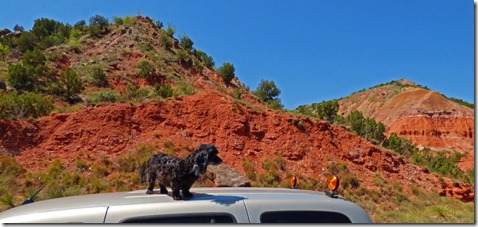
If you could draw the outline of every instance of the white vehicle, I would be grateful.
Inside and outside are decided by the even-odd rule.
[[[195,197],[184,200],[173,200],[170,195],[162,194],[145,194],[146,190],[140,190],[129,192],[121,192],[94,194],[59,198],[35,202],[10,209],[0,214],[0,223],[371,223],[371,219],[361,207],[353,203],[340,198],[332,191],[326,193],[307,190],[280,188],[190,188]]]

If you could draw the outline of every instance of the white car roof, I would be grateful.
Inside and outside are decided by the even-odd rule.
[[[93,194],[58,198],[40,201],[10,209],[0,214],[0,222],[28,222],[26,218],[34,219],[36,214],[39,222],[48,222],[48,218],[44,214],[55,215],[66,215],[71,216],[77,214],[81,217],[69,221],[74,221],[83,222],[84,216],[94,216],[94,218],[88,218],[88,222],[101,222],[106,221],[106,214],[113,216],[115,210],[120,208],[126,211],[130,209],[136,210],[143,207],[167,207],[161,204],[169,203],[168,207],[184,207],[184,202],[188,201],[188,206],[193,205],[210,209],[217,207],[227,207],[233,204],[243,207],[245,206],[252,211],[259,212],[275,207],[278,209],[299,209],[302,205],[302,209],[316,209],[320,207],[325,210],[329,209],[343,213],[350,217],[358,214],[355,213],[365,213],[362,208],[346,200],[327,197],[325,193],[307,190],[280,188],[265,188],[243,187],[233,188],[226,187],[222,188],[190,188],[195,197],[190,199],[175,201],[170,195],[160,194],[158,189],[156,194],[146,194],[146,190],[139,190],[128,192],[120,192]],[[367,214],[365,221],[370,220]],[[118,217],[124,214],[118,213]],[[154,210],[150,208],[145,210]]]

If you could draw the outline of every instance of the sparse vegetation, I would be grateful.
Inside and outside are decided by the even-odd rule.
[[[472,103],[470,103],[461,99],[451,97],[447,99],[451,99],[450,100],[462,105],[472,108],[473,108],[476,106]],[[0,55],[1,57],[1,53]]]
[[[393,151],[407,159],[410,159],[411,162],[415,164],[427,167],[428,170],[439,174],[445,176],[470,183],[474,182],[474,172],[464,172],[458,167],[458,163],[463,156],[462,154],[443,151],[439,151],[431,152],[429,148],[426,148],[419,150],[416,145],[411,142],[411,140],[400,137],[393,133],[383,142],[383,146]]]

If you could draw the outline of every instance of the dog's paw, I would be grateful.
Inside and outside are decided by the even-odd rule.
[[[160,190],[160,194],[168,194],[168,191],[166,190]]]
[[[154,194],[154,191],[152,190],[148,190],[147,189],[146,194]]]
[[[173,200],[181,200],[184,199],[180,196],[173,196]]]

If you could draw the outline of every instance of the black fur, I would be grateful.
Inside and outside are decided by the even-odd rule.
[[[153,190],[156,178],[158,180],[161,194],[168,194],[166,187],[170,187],[173,191],[172,195],[174,200],[182,199],[178,191],[182,190],[183,197],[192,197],[193,195],[188,191],[196,180],[204,175],[209,164],[217,165],[223,162],[217,155],[218,151],[215,146],[207,144],[203,144],[183,159],[161,153],[154,155],[147,160],[139,169],[142,181],[147,181],[149,185],[146,194],[154,194]]]

